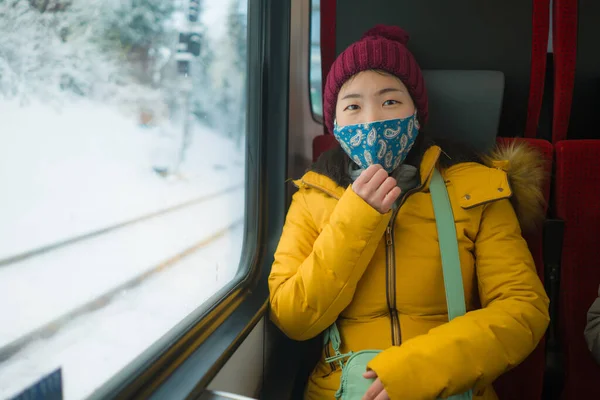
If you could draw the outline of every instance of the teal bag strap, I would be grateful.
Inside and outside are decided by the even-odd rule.
[[[444,181],[438,170],[434,169],[430,185],[430,191],[432,199],[438,234],[439,245],[441,254],[444,281],[449,320],[451,320],[466,313],[466,309],[459,251],[454,218],[450,202]]]
[[[466,314],[466,308],[458,243],[454,218],[451,205],[445,183],[439,171],[434,169],[432,178],[430,184],[430,192],[432,199],[441,255],[444,282],[448,312],[448,317],[450,321],[456,317]],[[448,397],[453,400],[471,400],[473,396],[471,389],[466,392]]]
[[[344,359],[350,357],[354,352],[350,352],[343,355],[340,351],[341,341],[341,337],[335,321],[329,328],[325,330],[324,345],[327,346],[329,342],[331,342],[335,355],[327,358],[324,360],[328,363],[337,362],[342,369],[344,364]]]

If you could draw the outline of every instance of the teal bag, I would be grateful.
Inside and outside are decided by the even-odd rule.
[[[449,319],[466,314],[464,293],[454,218],[444,180],[438,170],[434,168],[430,189],[438,234]],[[380,350],[364,350],[355,353],[351,352],[344,354],[340,354],[341,338],[335,322],[324,333],[324,343],[327,347],[330,341],[336,355],[325,359],[326,363],[337,363],[342,371],[340,386],[334,397],[346,400],[360,400],[374,381],[373,379],[365,379],[362,375],[366,372],[367,364],[382,351]],[[472,400],[472,391],[470,390],[462,394],[450,396],[449,399],[456,400]]]

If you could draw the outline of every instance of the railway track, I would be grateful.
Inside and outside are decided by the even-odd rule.
[[[82,242],[83,241],[95,238],[101,235],[113,232],[117,230],[160,216],[192,206],[226,194],[243,187],[243,184],[237,184],[225,188],[219,191],[201,196],[192,200],[137,217],[132,219],[87,233],[62,240],[43,246],[0,259],[0,268],[14,263],[23,261],[49,252],[54,250]]]
[[[107,305],[117,296],[124,291],[134,288],[163,271],[176,265],[179,261],[208,246],[215,241],[222,237],[230,231],[243,223],[243,219],[238,219],[227,226],[172,256],[140,274],[107,291],[93,299],[58,317],[32,331],[5,345],[0,348],[0,363],[5,362],[33,341],[49,338],[55,334],[65,325],[76,318],[100,309]],[[140,220],[139,218],[128,223],[133,223]],[[176,209],[181,209],[184,205],[179,205]],[[99,231],[100,232],[107,233],[106,229]],[[194,204],[197,204],[199,200],[194,200]],[[163,214],[169,210],[164,210],[161,213]],[[85,237],[90,237],[88,233]],[[215,195],[210,196],[212,199]],[[146,219],[150,217],[145,216]]]

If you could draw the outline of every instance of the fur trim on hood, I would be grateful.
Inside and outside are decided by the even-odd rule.
[[[544,194],[544,188],[548,178],[547,167],[547,160],[541,152],[524,141],[513,141],[499,145],[490,153],[481,157],[485,165],[492,168],[499,168],[506,171],[513,194],[510,200],[514,208],[523,231],[527,232],[540,227],[545,218],[547,207]]]

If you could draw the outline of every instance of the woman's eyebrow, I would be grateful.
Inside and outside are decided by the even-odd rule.
[[[353,98],[362,98],[362,95],[357,93],[351,93],[346,95],[341,99],[343,100]]]
[[[375,96],[379,96],[392,92],[404,92],[402,89],[389,87],[390,88],[386,88],[382,89],[375,93]],[[357,93],[350,93],[346,95],[340,100],[342,100],[354,98],[360,98],[364,97],[361,94]]]
[[[391,88],[385,88],[381,90],[376,93],[376,96],[380,96],[387,93],[394,92],[405,92],[399,88],[393,88],[389,87]]]

